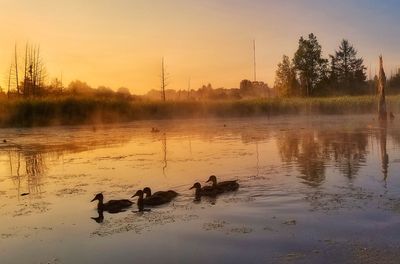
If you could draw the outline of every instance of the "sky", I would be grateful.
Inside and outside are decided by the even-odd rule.
[[[281,60],[283,54],[293,57],[299,38],[313,32],[322,46],[324,56],[332,54],[343,38],[348,39],[355,47],[373,74],[377,67],[379,54],[383,54],[387,76],[400,65],[400,0],[280,0],[117,0],[0,0],[0,87],[7,88],[9,70],[16,42],[21,56],[26,42],[40,45],[41,53],[46,66],[48,80],[63,76],[64,86],[73,80],[79,79],[94,87],[102,85],[113,88],[126,87],[136,94],[143,94],[152,89],[160,89],[161,58],[165,58],[169,89],[187,89],[190,81],[190,88],[199,88],[203,84],[211,83],[214,87],[237,88],[242,79],[253,79],[253,38],[256,42],[257,80],[273,85],[277,65]]]

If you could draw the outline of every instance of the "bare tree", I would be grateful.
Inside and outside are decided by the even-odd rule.
[[[23,79],[21,81],[19,72],[21,64],[19,63],[18,50],[17,43],[15,43],[14,50],[14,54],[11,60],[8,79],[8,97],[10,98],[12,94],[19,96],[23,95],[26,98],[32,96],[38,96],[42,91],[44,87],[44,83],[46,75],[46,70],[42,59],[40,53],[40,46],[32,45],[26,42],[25,48],[25,52],[23,60]]]
[[[257,81],[256,68],[256,42],[257,41],[253,40],[253,62],[254,66],[253,64],[254,70],[254,81]]]
[[[187,97],[188,100],[190,98],[190,94],[191,82],[191,77],[189,77],[188,82]]]
[[[8,86],[7,97],[10,98],[11,80],[12,68],[12,64],[10,64],[9,74],[8,81]]]
[[[34,46],[27,43],[25,51],[25,64],[24,83],[23,88],[24,86],[24,97],[37,96],[40,94],[44,84],[45,73],[45,69],[43,61],[40,55],[40,46]]]
[[[15,51],[14,57],[15,61],[14,59],[15,65],[15,72],[16,84],[16,88],[17,93],[18,97],[20,93],[19,89],[18,72],[18,67],[17,50],[17,44],[15,43],[14,51]]]
[[[18,75],[18,65],[17,48],[16,43],[14,49],[14,54],[11,60],[8,76],[8,88],[7,95],[8,93],[8,98],[10,98],[14,92],[14,89],[13,89],[15,86],[15,92],[18,96],[19,94]]]
[[[165,70],[164,57],[162,57],[161,78],[161,99],[164,103],[166,101],[166,97],[165,90],[168,85],[167,78],[168,80],[168,75]]]
[[[23,91],[24,97],[27,97],[28,93],[27,92],[27,76],[28,78],[27,74],[28,64],[27,58],[28,59],[27,55],[28,53],[28,43],[26,43],[25,49],[24,66],[24,72],[23,87]]]

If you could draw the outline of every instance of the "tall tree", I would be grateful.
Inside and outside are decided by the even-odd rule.
[[[303,94],[303,95],[308,96],[314,95],[316,90],[326,78],[327,72],[327,60],[322,57],[322,49],[315,35],[312,33],[308,35],[308,39],[301,37],[299,40],[299,46],[294,56],[293,62],[298,73],[300,78],[300,82]]]
[[[245,79],[240,82],[240,92],[244,94],[248,93],[252,90],[253,86],[253,85],[252,81],[248,80],[249,79]]]
[[[338,85],[337,66],[336,57],[332,55],[329,55],[330,63],[330,67],[328,77],[330,85],[336,88]]]
[[[284,54],[282,60],[283,61],[278,64],[278,68],[276,72],[276,74],[274,86],[279,96],[286,97],[294,96],[299,94],[298,91],[298,82],[296,78],[296,72],[294,66],[290,61],[289,57],[285,55]]]
[[[335,55],[331,57],[332,64],[331,69],[331,76],[334,75],[336,79],[337,83],[335,88],[344,93],[349,94],[356,94],[360,93],[362,88],[365,87],[366,76],[365,72],[366,68],[363,64],[363,58],[357,58],[357,51],[351,44],[347,39],[343,39],[337,51],[335,51]]]
[[[161,99],[164,103],[166,100],[166,92],[165,90],[168,85],[167,81],[168,75],[165,70],[164,57],[162,57],[161,74]]]
[[[18,76],[19,78],[18,65],[17,48],[17,44],[15,44],[15,55],[14,53],[15,57],[15,70],[16,86],[17,94],[18,96],[20,95],[19,84]]]

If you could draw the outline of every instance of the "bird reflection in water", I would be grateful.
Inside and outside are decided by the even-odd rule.
[[[92,218],[95,222],[99,223],[103,223],[104,219],[104,210],[99,209],[98,211],[97,209],[98,215],[97,217],[91,217],[91,220]]]
[[[204,201],[212,205],[216,205],[217,201],[217,195],[213,196],[203,196],[199,194],[195,194],[195,196],[193,202],[193,203],[198,204],[202,202],[203,201]]]

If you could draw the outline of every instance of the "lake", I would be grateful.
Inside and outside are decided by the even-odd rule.
[[[36,128],[1,129],[0,156],[0,263],[7,263],[289,263],[397,263],[400,256],[400,127],[397,121],[381,124],[371,115],[348,116],[287,116],[274,118],[147,121],[112,125]],[[154,191],[172,189],[180,194],[173,202],[141,213],[137,212],[136,204],[123,213],[98,215],[95,202],[90,202],[96,193],[103,192],[105,200],[130,198],[136,191],[148,185]],[[204,197],[199,201],[194,201],[194,191],[188,189],[197,181],[203,185],[212,173],[220,180],[238,180],[240,187],[238,191],[211,198]],[[152,126],[159,129],[158,133],[151,133]]]

